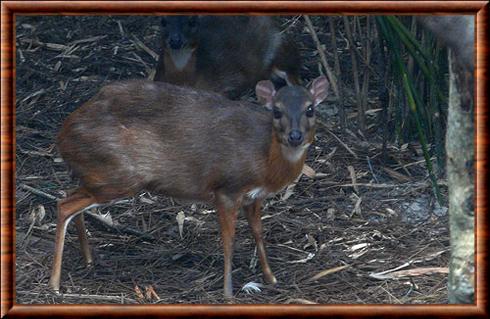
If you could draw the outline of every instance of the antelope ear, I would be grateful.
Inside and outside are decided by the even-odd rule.
[[[310,93],[313,95],[314,99],[314,106],[316,106],[322,102],[324,101],[327,96],[327,92],[329,87],[329,83],[327,79],[324,75],[322,75],[313,80],[310,89]]]
[[[256,88],[256,95],[260,103],[264,105],[267,109],[272,109],[272,100],[274,96],[276,93],[273,83],[269,80],[262,80],[257,83]]]

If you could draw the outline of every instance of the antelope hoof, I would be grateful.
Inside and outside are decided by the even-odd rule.
[[[264,278],[266,282],[267,283],[273,285],[277,284],[277,280],[273,274],[271,273],[267,273],[269,274],[264,274]]]
[[[60,285],[58,284],[52,283],[51,280],[48,284],[49,289],[55,294],[58,295],[60,295]]]

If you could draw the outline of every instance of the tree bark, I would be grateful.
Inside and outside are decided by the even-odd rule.
[[[451,257],[449,271],[448,289],[450,303],[474,303],[475,264],[474,213],[474,167],[475,163],[474,142],[473,76],[472,69],[466,67],[469,63],[458,61],[458,52],[450,51],[449,56],[449,69],[450,73],[448,121],[446,137],[447,165],[447,173],[449,196],[450,233],[451,251]]]

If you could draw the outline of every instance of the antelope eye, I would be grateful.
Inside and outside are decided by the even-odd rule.
[[[314,115],[314,110],[312,106],[309,106],[306,110],[305,114],[306,114],[307,117],[313,117]]]
[[[273,108],[273,117],[276,119],[280,119],[282,116],[283,115],[281,111],[275,106]]]

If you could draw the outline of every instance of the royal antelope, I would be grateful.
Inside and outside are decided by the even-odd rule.
[[[300,174],[305,160],[308,146],[313,142],[315,129],[315,107],[326,98],[328,81],[322,76],[313,81],[309,90],[301,86],[284,86],[276,92],[271,81],[266,80],[256,83],[256,94],[266,109],[245,101],[231,101],[219,94],[158,82],[139,80],[115,83],[104,87],[91,99],[70,115],[65,121],[59,134],[57,143],[61,155],[81,184],[70,196],[58,202],[58,217],[54,258],[49,287],[59,292],[63,248],[67,224],[74,218],[85,260],[89,265],[93,261],[88,243],[83,216],[84,209],[134,195],[143,190],[177,198],[209,203],[216,208],[224,250],[224,297],[232,298],[232,259],[235,225],[239,209],[243,208],[255,239],[260,262],[266,282],[274,284],[276,280],[268,263],[262,235],[261,203],[267,196],[283,189]]]
[[[234,100],[247,90],[252,88],[261,79],[268,78],[291,85],[300,83],[299,69],[301,64],[299,52],[293,41],[280,31],[275,25],[271,17],[263,16],[168,16],[162,18],[163,50],[159,58],[154,80],[203,89],[220,93]]]

